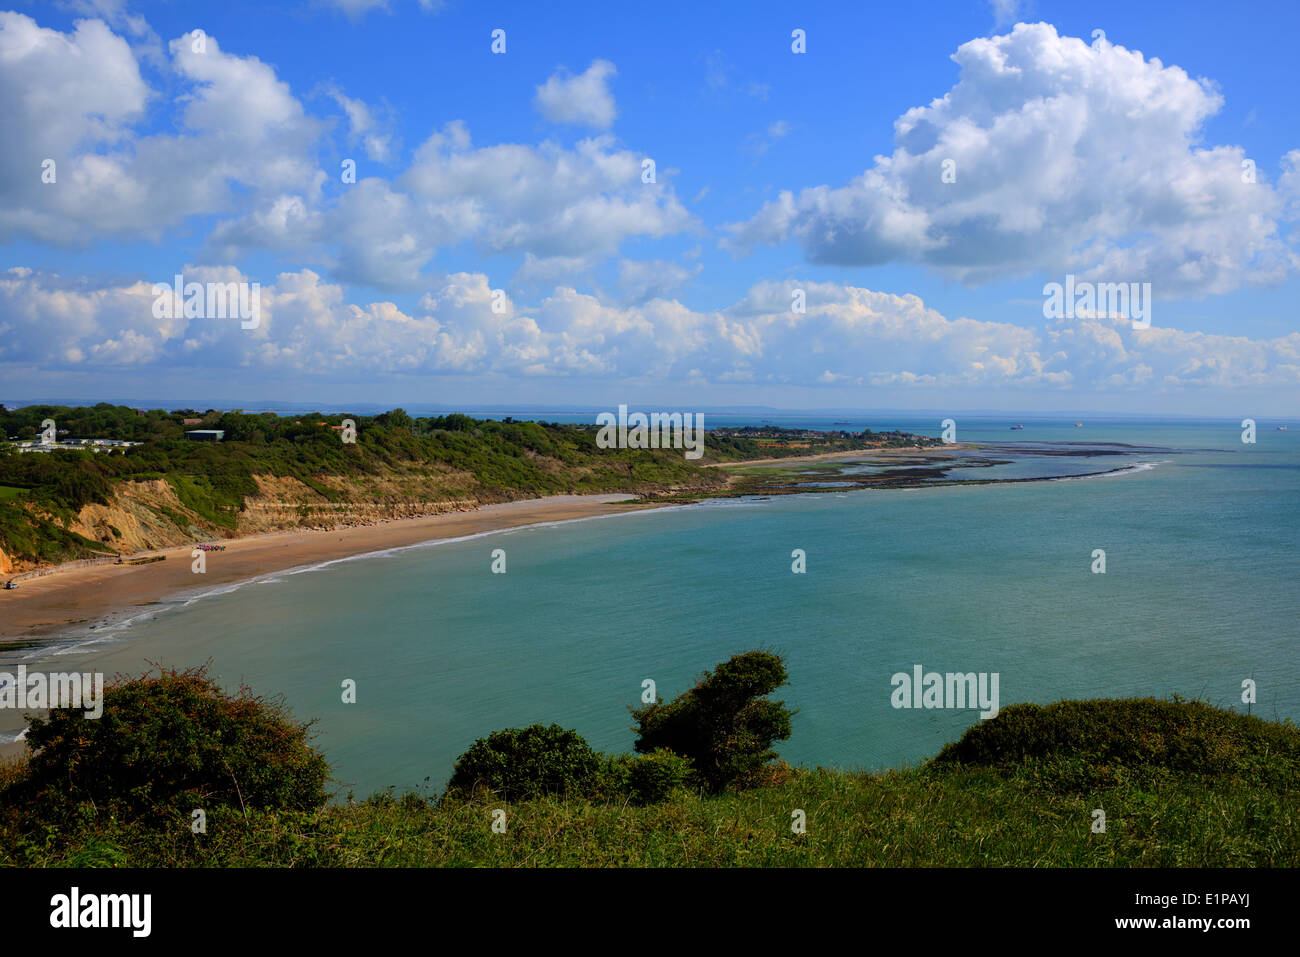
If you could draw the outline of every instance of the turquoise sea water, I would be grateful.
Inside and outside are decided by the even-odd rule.
[[[841,492],[721,502],[504,532],[339,562],[249,584],[168,609],[88,642],[73,634],[47,646],[0,653],[0,667],[137,672],[149,661],[185,667],[210,659],[222,682],[282,694],[297,717],[312,718],[344,792],[445,784],[457,755],[491,730],[541,721],[575,728],[600,750],[631,750],[628,706],[639,704],[643,679],[653,679],[665,699],[686,688],[701,671],[744,649],[768,648],[786,655],[791,680],[780,696],[799,711],[781,756],[798,764],[872,769],[921,762],[980,718],[974,710],[902,710],[891,707],[891,675],[919,664],[927,671],[998,672],[1001,705],[1066,698],[1181,694],[1241,708],[1241,682],[1252,677],[1258,684],[1257,715],[1300,719],[1300,548],[1300,430],[1279,432],[1261,419],[1256,445],[1244,445],[1237,422],[1125,422],[1025,420],[1025,431],[1009,432],[1007,420],[959,420],[959,441],[1124,443],[1144,448],[1131,456],[1053,459],[999,450],[1004,478],[1138,466],[1115,475],[1052,482]],[[836,428],[900,428],[937,435],[937,420],[873,420]],[[357,704],[341,703],[340,682],[357,681]],[[507,552],[507,574],[489,571],[495,547]],[[791,573],[791,551],[806,551],[807,574]],[[1107,574],[1089,571],[1096,548],[1106,550]],[[832,428],[830,417],[774,424]],[[988,468],[961,470],[973,478],[995,477]]]

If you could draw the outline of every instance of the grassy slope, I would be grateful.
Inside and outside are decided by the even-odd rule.
[[[194,837],[184,816],[163,832],[89,818],[71,833],[55,829],[0,832],[0,863],[45,865],[292,866],[1293,866],[1300,864],[1300,824],[1295,796],[1300,779],[1300,732],[1292,725],[1271,723],[1198,704],[1143,699],[1013,706],[972,730],[923,767],[872,775],[797,769],[773,786],[713,797],[684,794],[651,808],[554,798],[507,806],[508,833],[491,832],[491,810],[503,806],[489,797],[468,802],[382,795],[308,814],[210,809],[207,835]],[[791,811],[806,811],[807,834],[791,834]],[[1091,833],[1095,808],[1106,811],[1106,833]]]

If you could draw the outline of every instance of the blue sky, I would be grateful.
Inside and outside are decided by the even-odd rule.
[[[19,5],[0,16],[0,94],[18,107],[1,115],[0,398],[231,396],[289,401],[768,405],[787,407],[1081,409],[1219,414],[1292,414],[1299,394],[1300,140],[1292,49],[1300,22],[1297,4],[941,3],[926,5],[657,4],[650,7],[345,0],[271,4],[80,1]],[[193,280],[259,282],[264,321],[254,331],[218,318],[159,318],[154,287],[180,272]],[[1043,287],[1070,274],[1089,282],[1151,283],[1151,329],[1121,315],[1045,318]],[[791,52],[793,29],[806,31],[806,53]],[[341,182],[341,162],[356,161],[356,183]],[[56,160],[56,182],[40,181],[44,160]],[[496,28],[505,30],[505,54],[490,51]],[[655,160],[655,183],[642,182],[643,159]],[[795,290],[805,293],[806,312],[790,311]]]

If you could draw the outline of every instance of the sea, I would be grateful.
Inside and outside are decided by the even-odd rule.
[[[382,790],[440,792],[461,752],[494,730],[540,723],[575,729],[598,750],[630,753],[635,738],[629,713],[649,692],[669,700],[730,655],[761,648],[784,656],[790,681],[774,695],[795,710],[792,735],[777,750],[790,764],[873,771],[921,764],[982,719],[979,707],[899,707],[895,675],[931,672],[998,675],[998,707],[1072,699],[1178,695],[1274,719],[1300,720],[1300,430],[1257,419],[1255,442],[1244,442],[1241,420],[1162,420],[988,416],[956,419],[957,441],[991,444],[981,455],[1006,464],[955,470],[949,478],[978,480],[934,487],[850,490],[725,500],[536,526],[392,550],[300,568],[147,606],[125,621],[0,648],[0,668],[138,674],[154,664],[182,668],[206,663],[222,684],[280,697],[296,718],[307,721],[334,770],[338,800]],[[941,434],[939,417],[775,415],[718,417],[711,423]],[[0,729],[12,741],[20,725],[9,711]],[[492,571],[497,548],[505,552],[505,573]],[[988,485],[993,478],[1042,479]]]

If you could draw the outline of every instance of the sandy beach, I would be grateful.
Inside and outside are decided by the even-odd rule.
[[[484,506],[474,511],[456,512],[332,530],[284,531],[221,541],[226,550],[208,553],[205,574],[191,572],[191,545],[149,552],[167,557],[164,561],[136,566],[109,563],[59,569],[43,576],[20,581],[17,591],[0,591],[0,646],[22,639],[47,636],[67,628],[130,616],[142,607],[179,593],[245,581],[285,569],[382,550],[528,525],[595,516],[657,506],[652,503],[628,506],[631,494],[563,495]],[[963,445],[926,449],[903,448],[848,451],[724,464],[736,466],[801,464],[832,459],[902,456],[939,457]]]
[[[136,566],[108,564],[70,568],[21,582],[17,590],[0,592],[0,644],[56,633],[62,629],[125,615],[175,593],[245,581],[276,571],[376,551],[514,527],[625,512],[640,506],[614,504],[632,498],[626,493],[594,495],[564,495],[485,506],[472,512],[458,512],[329,531],[291,531],[223,541],[226,551],[208,553],[205,574],[192,573],[191,545],[152,552],[167,556],[165,561]]]

